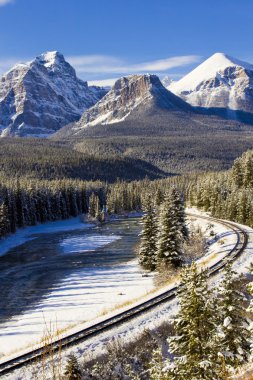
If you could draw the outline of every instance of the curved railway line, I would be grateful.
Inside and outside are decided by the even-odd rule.
[[[48,355],[70,347],[96,336],[136,317],[154,308],[175,298],[178,290],[177,285],[169,290],[157,295],[152,298],[114,316],[108,318],[103,321],[98,323],[55,341],[48,347],[45,346],[21,355],[13,359],[8,360],[0,364],[0,377],[8,374],[15,370],[30,364],[38,362],[47,355]],[[233,261],[242,254],[248,243],[248,233],[244,230],[233,223],[214,218],[201,216],[187,213],[188,216],[217,222],[235,232],[237,239],[235,246],[227,253],[227,255],[217,262],[209,267],[209,271],[210,275],[214,275],[222,269],[226,264],[226,260],[229,256]]]

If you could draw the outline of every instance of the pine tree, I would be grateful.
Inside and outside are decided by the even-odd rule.
[[[173,204],[178,222],[180,231],[181,231],[183,237],[186,238],[188,237],[188,230],[186,225],[185,216],[185,210],[183,197],[175,188],[173,189],[172,190],[170,196],[172,204]]]
[[[182,253],[182,246],[183,238],[181,226],[178,216],[178,211],[170,195],[166,195],[164,203],[161,206],[161,211],[159,223],[159,226],[157,258],[158,262],[162,262],[169,265],[178,266],[180,265],[182,261],[181,257]]]
[[[150,380],[167,380],[167,375],[164,370],[164,365],[162,355],[160,350],[158,349],[156,350],[154,350],[151,361],[150,362],[149,376]]]
[[[8,216],[8,210],[7,206],[3,203],[1,204],[0,205],[0,238],[4,236],[9,232],[10,232],[10,222]]]
[[[155,195],[155,202],[156,206],[160,207],[159,206],[162,204],[164,197],[163,199],[163,194],[160,188],[158,188]]]
[[[242,292],[238,290],[239,278],[235,271],[232,269],[232,265],[229,261],[226,266],[224,277],[218,292],[220,296],[218,303],[219,317],[219,344],[220,350],[224,358],[225,364],[235,367],[247,360],[249,349],[249,333],[245,316],[245,309],[243,305],[245,300]]]
[[[94,193],[94,192],[90,195],[89,200],[89,215],[90,217],[94,217],[96,216],[97,206],[97,197]]]
[[[67,380],[81,380],[81,372],[79,364],[77,359],[74,354],[70,354],[67,361],[64,373],[66,376]]]
[[[96,196],[95,209],[95,218],[100,222],[102,222],[102,216],[101,209],[100,200],[99,196]]]
[[[168,371],[168,379],[173,380],[183,380],[187,379],[192,380],[217,380],[222,378],[220,374],[221,368],[217,363],[218,353],[216,348],[215,335],[216,328],[215,321],[215,313],[213,307],[211,294],[207,285],[207,276],[206,272],[198,272],[195,262],[191,267],[183,269],[181,277],[181,284],[178,296],[179,296],[180,308],[179,312],[175,321],[175,328],[176,336],[171,338],[169,342],[171,352],[176,356]]]
[[[156,216],[153,205],[152,206],[151,196],[149,195],[146,201],[146,208],[144,216],[142,218],[143,227],[142,231],[140,235],[141,239],[139,253],[139,261],[142,266],[146,269],[150,270],[154,270],[156,268],[157,256],[157,223]]]

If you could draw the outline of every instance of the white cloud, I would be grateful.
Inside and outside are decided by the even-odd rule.
[[[194,55],[172,57],[140,63],[129,63],[116,57],[104,55],[83,55],[79,56],[70,56],[65,58],[76,70],[78,75],[83,79],[88,81],[90,85],[107,86],[112,86],[117,79],[121,76],[137,73],[148,73],[146,72],[154,73],[158,75],[162,75],[167,74],[168,70],[178,67],[179,68],[199,61],[201,57]],[[30,61],[27,59],[23,59],[12,57],[0,58],[0,75],[1,75],[18,63]],[[173,73],[175,74],[170,74],[171,77],[177,78],[183,75]]]
[[[88,74],[93,73],[93,74],[97,73],[109,74],[107,73],[122,74],[135,73],[165,71],[176,67],[180,67],[200,61],[200,56],[192,55],[171,57],[152,61],[135,64],[130,64],[119,59],[114,57],[99,55],[95,55],[91,56],[71,56],[66,58],[76,69],[77,73],[82,74],[86,73]]]
[[[119,59],[111,56],[103,55],[84,55],[80,56],[74,56],[66,57],[67,61],[73,65],[80,66],[89,66],[94,64],[96,65],[100,64],[103,65],[105,64],[110,65],[114,65],[118,64],[118,65],[122,62]]]
[[[88,84],[90,86],[94,86],[107,87],[111,87],[113,86],[115,82],[118,78],[109,78],[111,79],[97,80],[92,80],[90,81],[89,79]]]
[[[13,3],[15,1],[13,0],[0,0],[0,6],[2,6],[6,5],[10,3]]]

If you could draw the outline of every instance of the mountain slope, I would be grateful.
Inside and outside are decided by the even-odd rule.
[[[84,112],[79,122],[74,125],[71,130],[75,134],[88,127],[92,127],[98,125],[108,125],[117,123],[121,123],[126,120],[137,117],[144,122],[148,114],[156,112],[187,112],[191,111],[191,107],[186,103],[166,89],[161,83],[158,77],[154,75],[144,74],[146,75],[132,75],[127,77],[123,77],[119,79],[108,93],[97,103],[92,107]]]
[[[0,79],[0,126],[2,131],[2,135],[30,136],[45,136],[57,130],[68,123],[78,120],[85,109],[89,108],[105,95],[106,91],[95,87],[89,88],[87,83],[77,78],[75,71],[71,65],[65,61],[63,55],[57,52],[48,52],[25,64],[19,64],[15,66]]]
[[[169,85],[168,89],[193,106],[198,107],[219,109],[227,110],[227,116],[231,116],[231,110],[234,111],[234,117],[240,119],[241,116],[250,117],[250,114],[253,114],[253,65],[236,59],[222,53],[216,53],[197,67],[187,75],[177,82],[173,82]],[[225,117],[226,115],[223,111]]]

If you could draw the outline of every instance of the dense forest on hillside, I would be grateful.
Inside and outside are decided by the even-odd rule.
[[[67,142],[75,149],[86,154],[93,154],[97,157],[105,157],[109,156],[124,157],[146,161],[168,174],[185,174],[191,172],[200,172],[214,170],[224,170],[230,168],[233,161],[245,151],[253,148],[252,137],[253,127],[236,121],[226,120],[218,117],[176,112],[165,112],[152,108],[145,111],[137,111],[122,122],[118,123],[98,125],[72,130],[72,134],[68,135],[68,127],[61,129],[51,139]]]
[[[168,175],[173,174],[185,174],[189,172],[197,172],[222,170],[230,168],[233,160],[243,153],[244,151],[252,148],[252,138],[243,134],[237,133],[225,134],[227,133],[216,133],[210,134],[206,133],[203,134],[176,136],[172,134],[161,137],[157,137],[141,136],[137,138],[133,136],[117,137],[102,137],[86,138],[73,144],[75,149],[86,154],[91,153],[99,157],[105,157],[108,155],[116,157],[126,157],[145,161],[153,165],[163,171]]]
[[[147,176],[152,179],[164,177],[166,174],[152,165],[141,160],[109,154],[98,155],[88,151],[83,153],[73,150],[64,143],[54,142],[44,139],[1,138],[0,141],[0,173],[13,177],[20,177],[44,179],[50,180],[67,178],[71,179],[86,180],[100,180],[113,182],[119,179],[129,180],[142,179]]]

